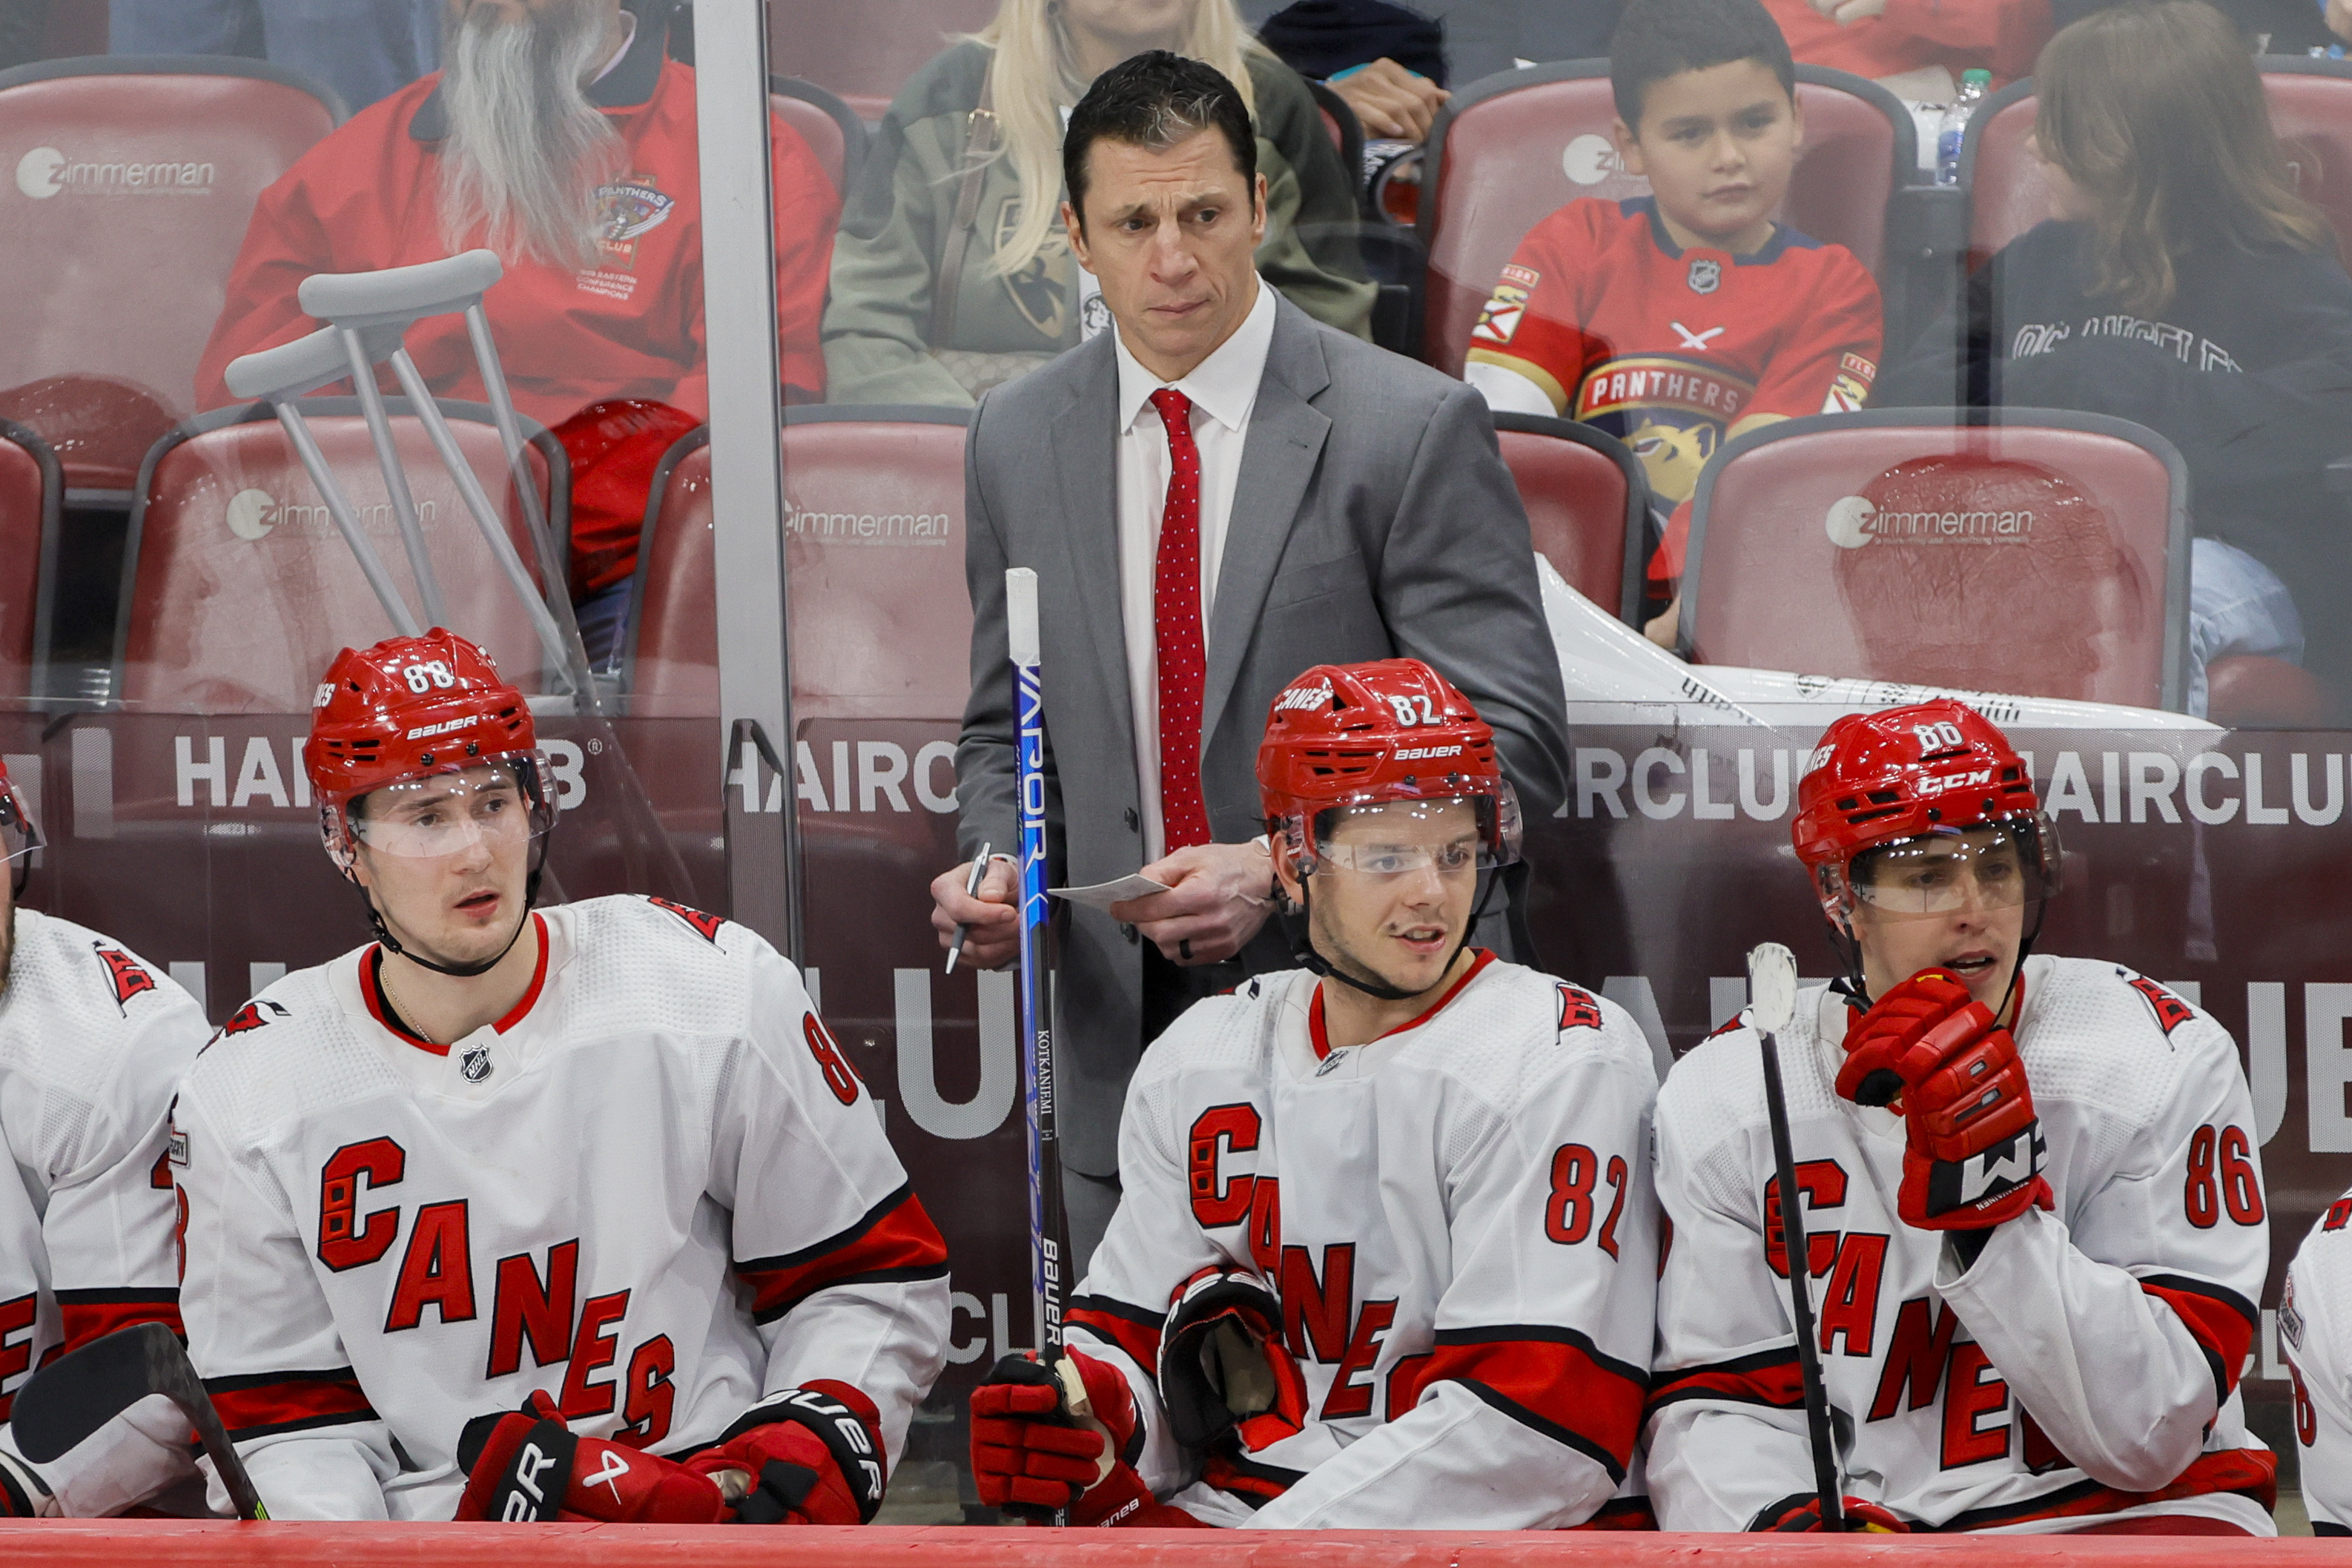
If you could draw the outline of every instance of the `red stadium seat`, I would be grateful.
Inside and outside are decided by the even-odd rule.
[[[0,166],[13,167],[21,194],[0,242],[0,269],[9,280],[0,311],[0,414],[33,426],[55,446],[70,487],[128,493],[148,447],[192,408],[194,373],[257,194],[345,117],[333,93],[289,70],[239,58],[114,57],[47,61],[0,73]]]
[[[129,610],[118,632],[113,692],[127,704],[172,713],[307,713],[317,679],[339,650],[394,635],[394,628],[272,413],[251,405],[204,415],[157,444],[140,474],[122,568]],[[481,643],[525,691],[539,689],[544,656],[530,619],[404,399],[389,399],[396,438],[453,630]],[[367,430],[352,399],[310,398],[302,405],[310,428],[368,536],[415,613],[423,613]],[[517,551],[536,576],[538,555],[513,493],[503,449],[486,406],[445,402],[455,435],[492,499],[505,503]],[[529,421],[536,480],[551,505],[556,538],[569,537],[569,473],[562,448]]]
[[[803,137],[838,192],[845,192],[863,161],[868,134],[863,123],[842,99],[821,86],[793,78],[777,78],[771,81],[771,110]]]
[[[0,699],[20,698],[45,690],[52,580],[58,556],[63,486],[58,459],[40,437],[22,425],[0,420]]]
[[[1648,193],[1648,182],[1624,172],[1608,136],[1614,112],[1606,61],[1575,61],[1500,74],[1456,93],[1433,129],[1420,194],[1419,232],[1430,249],[1423,358],[1441,369],[1458,374],[1476,316],[1517,245],[1539,219],[1579,196],[1616,200]],[[1802,66],[1798,68],[1806,136],[1782,214],[1790,224],[1817,238],[1843,245],[1876,274],[1885,268],[1889,202],[1916,170],[1916,132],[1908,112],[1885,88],[1843,72]]]
[[[959,411],[920,407],[840,405],[788,409],[782,435],[794,722],[822,719],[959,720],[968,694],[971,613],[963,576],[964,415]],[[641,542],[627,638],[626,680],[632,716],[718,714],[718,663],[708,434],[698,432],[683,439],[664,462]]]
[[[1529,519],[1535,548],[1579,593],[1633,625],[1638,625],[1643,583],[1642,565],[1651,497],[1638,459],[1613,437],[1582,423],[1504,412],[1494,416],[1502,454],[1514,476]]]
[[[818,83],[841,95],[865,120],[878,120],[899,89],[922,67],[948,47],[950,36],[979,31],[995,18],[999,0],[862,0],[849,21],[837,0],[768,0],[770,70]]]
[[[1892,410],[1780,422],[1731,442],[1703,472],[1695,503],[1680,622],[1683,656],[1695,661],[2180,710],[2186,687],[2189,538],[2186,472],[2179,454],[2157,434],[2117,418],[2013,408],[1994,423],[1956,425],[1932,411]]]
[[[2298,192],[2325,209],[2335,226],[2344,253],[2352,256],[2352,63],[2264,56],[2259,60],[2273,123],[2296,176]],[[1969,261],[1972,268],[2049,215],[2047,185],[2027,145],[2037,114],[2031,78],[2016,81],[1993,97],[1971,121],[1963,151],[1960,176],[1969,198]]]

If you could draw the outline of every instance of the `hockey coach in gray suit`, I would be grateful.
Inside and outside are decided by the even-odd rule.
[[[1103,72],[1072,112],[1065,136],[1066,229],[1115,327],[980,402],[968,442],[968,581],[974,614],[971,692],[957,755],[962,854],[1017,847],[1013,691],[1008,667],[1003,570],[1025,565],[1039,574],[1051,873],[1055,884],[1091,885],[1144,870],[1171,891],[1067,915],[1057,987],[1059,1124],[1073,1245],[1081,1271],[1117,1203],[1118,1125],[1128,1079],[1144,1046],[1193,999],[1294,962],[1274,912],[1254,768],[1270,702],[1310,665],[1413,655],[1447,674],[1489,722],[1527,815],[1549,815],[1565,796],[1569,762],[1562,686],[1540,604],[1528,523],[1479,395],[1455,380],[1317,323],[1260,280],[1252,263],[1266,212],[1247,110],[1230,81],[1206,64],[1153,50]],[[966,924],[965,961],[991,967],[1011,960],[1017,941],[1012,866],[1000,862],[967,898],[968,861],[932,884],[940,937]]]

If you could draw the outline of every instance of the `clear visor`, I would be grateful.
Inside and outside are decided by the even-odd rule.
[[[44,840],[30,810],[12,782],[0,779],[0,859],[9,862],[19,862],[33,851],[42,847]]]
[[[480,846],[522,845],[550,831],[556,810],[543,783],[549,773],[542,754],[510,755],[462,769],[423,775],[378,788],[351,802],[349,825],[354,838],[373,852],[404,858],[430,859],[459,855]]]
[[[1515,802],[1483,794],[1439,799],[1398,800],[1329,809],[1318,816],[1316,855],[1318,865],[1370,876],[1399,877],[1433,869],[1442,875],[1466,875],[1514,862],[1517,857],[1517,824]]]
[[[2031,820],[1934,832],[1867,850],[1853,858],[1846,873],[1855,901],[1895,917],[1943,915],[1974,907],[1998,909],[2041,902],[2054,891],[2039,825]]]

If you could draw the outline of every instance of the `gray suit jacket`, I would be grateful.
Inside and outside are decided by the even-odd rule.
[[[1246,436],[1208,633],[1202,757],[1203,789],[1216,841],[1244,843],[1264,831],[1254,767],[1270,702],[1300,672],[1315,664],[1417,656],[1452,678],[1496,730],[1502,759],[1530,818],[1549,814],[1565,797],[1569,767],[1563,689],[1540,605],[1528,523],[1481,397],[1462,382],[1322,326],[1279,297],[1271,349]],[[1115,464],[1118,368],[1110,333],[983,397],[973,415],[967,451],[968,585],[974,612],[971,694],[957,756],[962,852],[1016,845],[1015,738],[1002,574],[1014,565],[1039,575],[1052,876],[1056,884],[1088,884],[1134,873],[1143,857],[1118,570]],[[1072,908],[1060,947],[1058,1072],[1064,1161],[1082,1173],[1112,1175],[1125,1086],[1140,1051],[1141,955],[1134,934],[1097,911]],[[1244,956],[1256,970],[1287,966],[1287,949],[1273,923]]]

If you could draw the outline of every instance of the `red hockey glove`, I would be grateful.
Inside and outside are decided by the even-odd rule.
[[[563,1520],[699,1525],[722,1521],[728,1511],[718,1484],[677,1463],[612,1442],[572,1435],[544,1392],[533,1392],[525,1410],[470,1422],[459,1449],[470,1478],[454,1517],[460,1521],[522,1521]]]
[[[1818,1496],[1805,1493],[1766,1507],[1748,1526],[1749,1531],[1816,1533],[1824,1531]],[[1848,1495],[1840,1500],[1847,1531],[1874,1533],[1909,1533],[1909,1525],[1882,1507]]]
[[[845,1384],[828,1382],[775,1396],[752,1407],[728,1430],[720,1444],[685,1461],[688,1470],[711,1479],[734,1505],[733,1521],[740,1523],[853,1525],[870,1522],[882,1503],[885,1478],[878,1411],[863,1393]]]
[[[1158,1385],[1176,1442],[1196,1454],[1234,1447],[1255,1452],[1301,1431],[1307,1415],[1304,1380],[1284,1343],[1280,1299],[1253,1272],[1209,1267],[1195,1273],[1177,1289],[1161,1332]]]
[[[1931,968],[1893,988],[1853,1027],[1836,1092],[1858,1104],[1879,1107],[1898,1102],[1909,1133],[1897,1208],[1905,1224],[1931,1230],[1986,1229],[2051,1199],[2042,1171],[2047,1152],[2015,1040],[1950,972]]]
[[[1066,1386],[1031,1354],[1003,1357],[971,1397],[972,1448],[976,1482],[982,1501],[1034,1523],[1045,1521],[1055,1509],[1066,1510],[1072,1525],[1140,1524],[1160,1509],[1130,1467],[1141,1446],[1133,1398],[1124,1376],[1106,1363],[1066,1348],[1064,1363],[1075,1368],[1088,1406],[1085,1426],[1072,1414]]]

